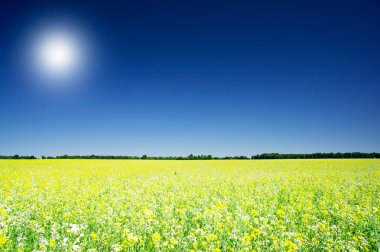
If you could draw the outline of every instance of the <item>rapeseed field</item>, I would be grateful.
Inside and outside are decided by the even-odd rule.
[[[378,251],[380,244],[379,236],[380,228],[380,160],[262,160],[164,161],[142,160],[0,160],[0,251],[298,251]]]

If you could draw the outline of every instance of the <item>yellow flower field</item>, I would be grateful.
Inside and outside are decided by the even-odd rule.
[[[142,160],[0,160],[0,251],[378,251],[380,244],[380,160],[262,160],[164,161]]]

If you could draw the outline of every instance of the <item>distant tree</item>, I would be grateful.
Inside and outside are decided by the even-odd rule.
[[[214,157],[211,155],[195,155],[191,154],[187,157],[179,156],[161,156],[151,157],[144,155],[140,157],[136,156],[125,156],[97,155],[91,154],[93,155],[73,155],[51,156],[41,156],[42,159],[139,159],[162,160],[209,160],[216,159],[225,160],[234,159],[238,160],[249,159],[248,157],[242,155],[233,157],[229,156],[221,157]],[[331,153],[319,153],[297,154],[291,154],[267,153],[252,155],[250,159],[306,159],[341,158],[380,158],[380,153],[374,153],[376,152],[368,153],[355,152],[341,153],[339,152],[335,153],[329,152]],[[0,155],[0,159],[36,159],[36,157],[32,155],[30,156],[21,156],[16,154],[12,156],[8,156]]]

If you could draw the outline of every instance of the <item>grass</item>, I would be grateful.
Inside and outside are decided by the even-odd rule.
[[[182,251],[329,251],[378,251],[379,247],[380,160],[309,160],[181,161],[126,160],[0,160],[0,251]]]

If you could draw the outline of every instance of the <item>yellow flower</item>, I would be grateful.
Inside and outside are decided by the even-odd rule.
[[[223,206],[222,202],[218,201],[215,206],[215,207],[217,210],[221,210],[223,207]]]
[[[219,238],[214,234],[211,234],[208,238],[207,237],[208,241],[215,241]]]
[[[152,236],[152,240],[155,245],[158,246],[160,242],[161,238],[161,235],[158,233],[154,233]]]
[[[252,232],[252,233],[256,235],[260,235],[262,233],[260,229],[256,228],[254,228]]]
[[[297,250],[297,246],[291,241],[290,240],[286,240],[285,243],[285,247],[287,247],[289,252]]]
[[[3,209],[0,209],[0,217],[4,217],[7,216],[7,212]]]
[[[4,236],[0,236],[0,245],[4,245],[7,241],[7,238]]]
[[[95,240],[97,239],[97,234],[93,233],[92,232],[91,237],[94,241]]]
[[[49,246],[51,247],[55,247],[56,245],[56,240],[52,238],[52,239],[49,240]]]
[[[356,244],[358,242],[358,238],[356,236],[352,236],[351,240],[352,239]]]
[[[245,246],[249,245],[251,242],[251,237],[247,234],[245,234],[242,239],[242,244]]]
[[[285,214],[285,212],[281,209],[280,209],[276,211],[276,214],[280,216],[284,216]]]

